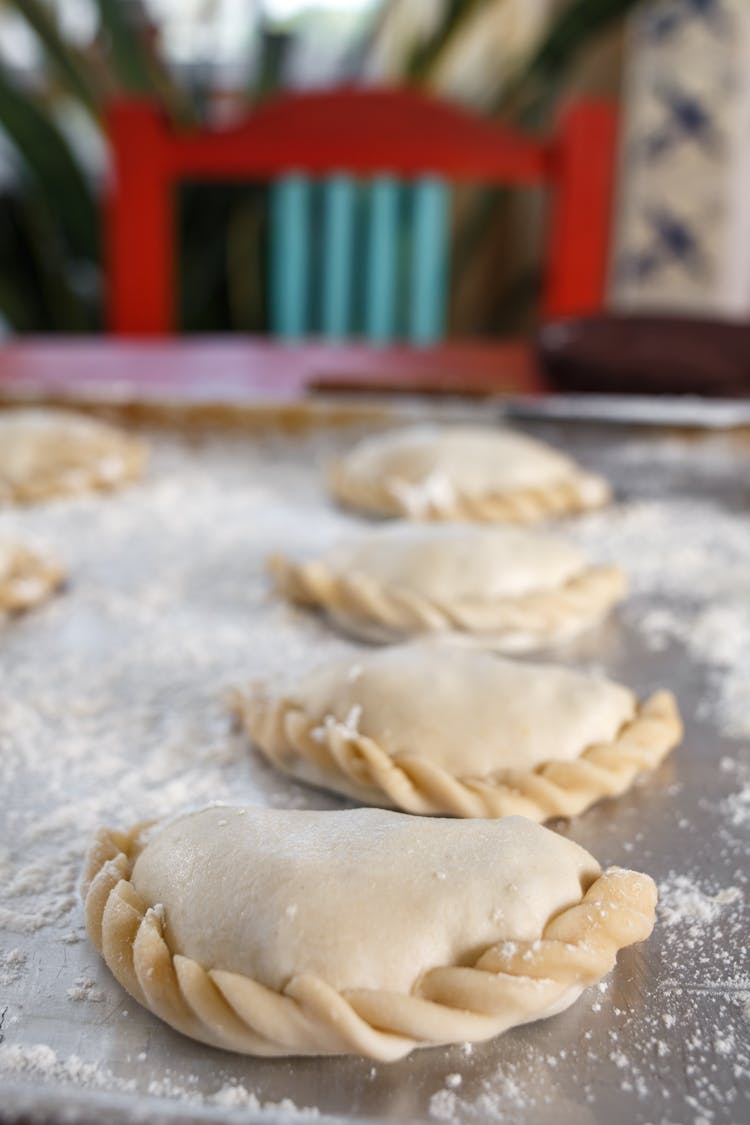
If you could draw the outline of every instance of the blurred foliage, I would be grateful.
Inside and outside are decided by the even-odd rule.
[[[69,118],[74,114],[100,132],[108,98],[122,93],[144,95],[156,100],[174,123],[186,129],[209,118],[216,93],[197,76],[179,82],[160,51],[157,30],[149,26],[138,3],[125,0],[94,0],[99,31],[85,47],[67,40],[46,0],[0,0],[0,8],[13,9],[34,36],[44,62],[40,73],[30,76],[0,63],[0,134],[10,155],[11,172],[0,187],[0,313],[15,332],[99,330],[103,325],[100,211],[102,190],[81,156]],[[474,0],[384,0],[345,60],[345,78],[407,81],[459,97],[462,72],[471,80],[467,98],[488,111],[525,126],[541,127],[552,111],[577,60],[599,35],[616,25],[639,0],[566,0]],[[185,184],[181,192],[180,323],[187,331],[263,330],[266,323],[264,272],[267,192],[262,185]],[[300,28],[270,26],[260,13],[252,46],[253,66],[237,109],[244,111],[286,83]],[[482,227],[490,219],[487,198],[477,197],[459,216],[455,269],[470,270]],[[502,195],[491,204],[495,211],[503,206]],[[527,277],[520,282],[523,293],[532,284]],[[508,309],[518,298],[518,279]]]

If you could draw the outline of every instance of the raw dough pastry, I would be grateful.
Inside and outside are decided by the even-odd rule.
[[[33,503],[60,496],[114,488],[141,475],[146,461],[146,447],[141,441],[95,419],[63,410],[30,408],[0,411],[0,502]]]
[[[624,793],[640,770],[654,769],[681,738],[681,725],[675,700],[669,692],[659,692],[643,703],[622,686],[558,666],[512,662],[480,650],[457,649],[431,641],[374,651],[312,672],[293,692],[274,698],[259,686],[249,694],[236,693],[233,705],[251,737],[275,766],[306,781],[341,792],[360,801],[421,814],[449,814],[462,817],[494,817],[520,814],[536,820],[578,814],[599,798]]]
[[[55,562],[22,545],[0,539],[0,615],[24,611],[43,601],[64,582],[64,571]]]
[[[438,632],[481,642],[502,651],[524,651],[569,638],[600,619],[625,593],[625,578],[615,566],[590,566],[576,548],[560,539],[519,528],[460,524],[396,524],[384,527],[356,541],[340,544],[316,560],[297,564],[277,555],[268,563],[282,594],[294,602],[323,608],[338,625],[354,635],[381,642],[400,640],[424,632]]]
[[[328,469],[329,487],[337,500],[354,509],[377,515],[400,515],[420,519],[499,521],[524,523],[600,506],[610,500],[611,491],[605,479],[579,468],[573,460],[545,444],[521,434],[497,428],[423,426],[392,431],[366,439]]]
[[[327,812],[211,807],[185,816],[156,831],[102,832],[89,854],[84,880],[87,931],[118,981],[138,1001],[181,1032],[215,1046],[257,1055],[359,1054],[386,1061],[402,1057],[418,1046],[487,1039],[512,1026],[561,1011],[613,967],[618,949],[647,937],[653,927],[656,892],[650,877],[616,868],[604,872],[580,846],[525,819],[453,821],[416,817],[375,809]]]

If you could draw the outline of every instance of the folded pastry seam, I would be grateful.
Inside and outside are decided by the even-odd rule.
[[[527,770],[497,770],[486,776],[457,776],[416,752],[393,755],[371,738],[344,723],[312,720],[291,698],[272,699],[264,689],[232,694],[230,707],[255,745],[275,767],[300,777],[299,762],[309,764],[317,772],[307,778],[314,784],[324,784],[326,774],[330,788],[365,802],[417,814],[465,817],[498,817],[521,815],[536,821],[577,815],[601,798],[622,795],[639,773],[656,769],[682,738],[682,723],[674,695],[664,690],[639,703],[634,717],[623,724],[613,741],[588,745],[574,761],[550,760]]]
[[[126,832],[102,830],[88,854],[83,882],[87,931],[117,980],[135,999],[181,1033],[217,1047],[256,1055],[359,1054],[381,1061],[397,1060],[416,1048],[453,1042],[486,1040],[513,1026],[561,1011],[587,986],[612,969],[619,949],[645,939],[653,928],[657,890],[649,876],[613,867],[596,877],[578,902],[554,914],[534,941],[501,942],[483,950],[473,965],[443,965],[423,973],[409,993],[374,989],[337,990],[310,972],[293,976],[279,992],[245,975],[201,964],[169,948],[164,910],[140,897],[130,879],[148,827],[141,824]]]
[[[287,600],[303,605],[320,607],[347,631],[381,641],[403,639],[424,632],[455,633],[485,643],[502,651],[525,651],[572,636],[601,619],[626,594],[627,580],[617,566],[592,566],[571,578],[558,589],[533,591],[524,595],[491,599],[461,599],[450,605],[405,587],[386,587],[359,571],[339,575],[319,561],[297,564],[277,554],[268,560],[268,568],[280,592]]]

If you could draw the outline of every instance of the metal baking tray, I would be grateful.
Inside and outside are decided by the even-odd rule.
[[[0,531],[24,533],[55,551],[69,567],[68,588],[46,607],[0,627],[0,1117],[63,1121],[277,1121],[305,1118],[341,1122],[719,1123],[747,1121],[750,1077],[750,920],[747,903],[750,800],[750,436],[747,429],[688,429],[680,409],[648,428],[629,421],[625,401],[608,399],[608,421],[572,419],[536,403],[521,427],[568,450],[612,480],[618,497],[611,509],[559,525],[597,559],[614,559],[630,572],[632,593],[620,612],[601,628],[553,654],[555,659],[603,671],[644,693],[663,685],[675,690],[687,723],[684,743],[655,774],[642,779],[629,794],[553,827],[588,847],[603,864],[618,863],[651,872],[661,889],[660,918],[650,941],[621,953],[616,970],[562,1015],[515,1030],[486,1044],[420,1051],[392,1066],[354,1058],[263,1060],[230,1055],[185,1039],[141,1009],[114,982],[85,938],[76,887],[83,849],[95,827],[162,815],[209,801],[256,802],[282,807],[340,808],[346,802],[276,775],[232,729],[223,699],[228,688],[256,676],[284,678],[326,658],[358,649],[313,616],[280,604],[268,591],[262,561],[271,550],[311,551],[362,525],[328,504],[316,466],[371,428],[419,419],[500,420],[505,406],[454,402],[306,403],[274,411],[124,412],[150,441],[154,455],[145,482],[116,494],[0,512]]]

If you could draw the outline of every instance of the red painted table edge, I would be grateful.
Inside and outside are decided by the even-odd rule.
[[[401,346],[380,348],[354,343],[339,345],[313,341],[292,344],[236,335],[148,339],[47,336],[15,338],[0,344],[0,398],[99,398],[105,401],[170,401],[238,403],[297,401],[318,391],[466,395],[536,395],[549,390],[535,364],[530,346],[522,342],[451,341],[432,348],[418,349]]]

